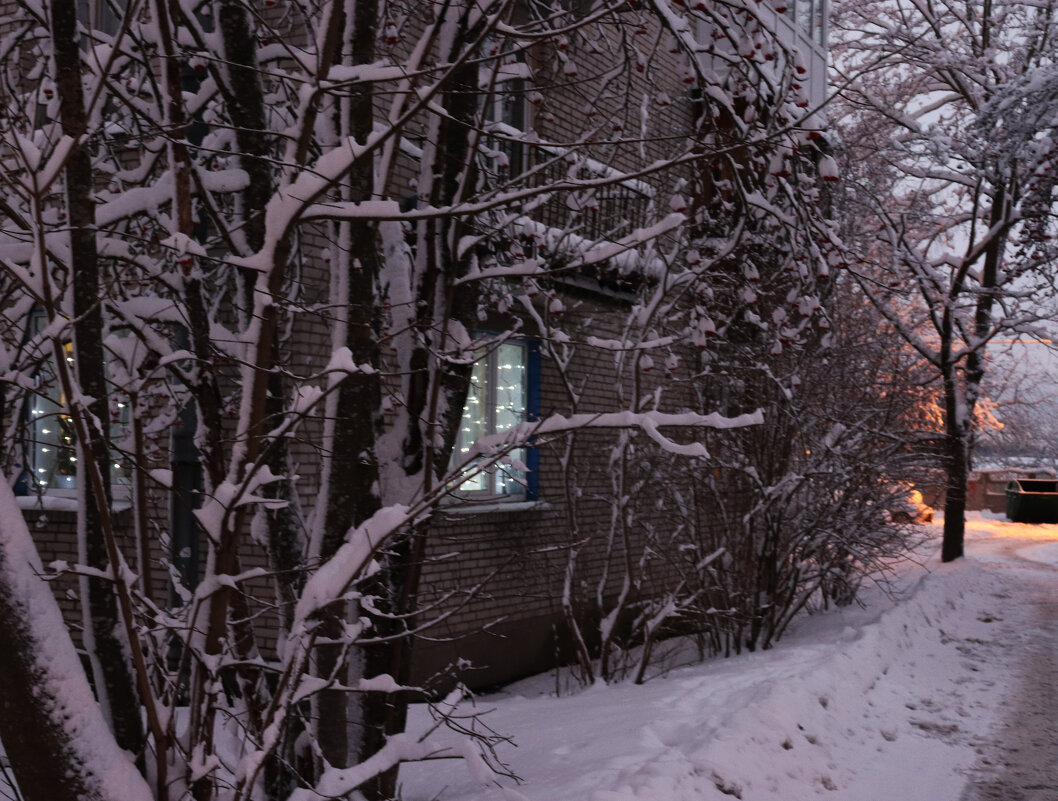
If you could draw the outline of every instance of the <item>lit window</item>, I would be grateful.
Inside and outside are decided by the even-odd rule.
[[[514,449],[492,466],[475,473],[477,461],[467,461],[474,443],[483,436],[502,433],[527,419],[530,399],[529,362],[529,346],[525,343],[505,343],[481,355],[473,368],[469,390],[451,463],[472,474],[458,486],[458,492],[502,496],[532,494],[529,479],[522,467],[527,464],[527,450],[523,448]]]
[[[35,376],[36,390],[29,400],[26,409],[26,441],[24,450],[27,466],[22,492],[39,493],[77,489],[77,475],[76,437],[73,422],[65,408],[65,399],[51,363],[45,361]],[[118,440],[130,422],[128,403],[118,402],[110,417],[110,436]],[[129,485],[131,468],[122,462],[122,457],[116,456],[111,465],[112,486]],[[33,313],[31,330],[35,335],[42,331],[46,322],[44,314],[39,311]],[[72,344],[64,345],[65,359],[69,365],[74,363]]]
[[[28,419],[30,439],[28,446],[31,482],[39,491],[76,489],[76,460],[75,439],[72,421],[63,411],[62,398],[52,371],[50,366],[41,368],[36,377],[37,391],[31,398]],[[71,349],[67,345],[67,354]]]

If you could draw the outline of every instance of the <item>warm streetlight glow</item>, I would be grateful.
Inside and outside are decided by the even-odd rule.
[[[1045,524],[1017,523],[1005,520],[987,518],[975,519],[971,517],[967,521],[967,532],[971,540],[976,536],[985,535],[992,538],[1037,540],[1042,541],[1058,541],[1058,524]]]

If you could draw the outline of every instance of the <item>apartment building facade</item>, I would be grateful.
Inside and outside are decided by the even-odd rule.
[[[443,47],[430,35],[450,35],[433,10],[391,5],[378,22],[372,56],[333,70],[334,108],[360,133],[400,118],[394,146],[375,155],[367,174],[387,176],[377,215],[369,220],[378,247],[415,264],[433,237],[453,236],[453,226],[430,227],[440,202],[482,207],[479,215],[462,214],[457,254],[463,272],[446,284],[452,292],[482,272],[473,310],[444,335],[464,339],[449,353],[432,341],[432,358],[466,363],[466,395],[442,491],[431,506],[424,549],[418,554],[412,678],[421,685],[440,672],[475,686],[489,686],[577,658],[578,640],[590,650],[642,612],[644,599],[679,571],[668,554],[656,553],[663,528],[679,528],[672,507],[684,484],[666,452],[648,456],[648,435],[589,422],[611,413],[707,414],[721,410],[697,382],[710,331],[705,302],[666,284],[669,269],[690,259],[676,215],[709,217],[696,189],[707,172],[710,187],[727,181],[719,164],[739,166],[737,140],[753,128],[755,108],[779,108],[800,116],[785,125],[808,143],[821,125],[812,115],[825,92],[825,8],[820,0],[800,0],[786,5],[587,4],[572,7],[509,3],[487,36],[467,12],[460,31],[476,45],[451,51],[475,61],[473,84],[436,84],[437,102],[401,119],[400,95],[411,98],[430,74],[418,48]],[[120,540],[131,563],[153,564],[154,580],[145,593],[159,609],[183,604],[214,560],[196,515],[209,491],[192,404],[193,389],[116,378],[108,415],[116,452],[111,471]],[[63,568],[83,561],[75,540],[85,488],[61,383],[43,348],[55,317],[31,303],[20,346],[41,364],[34,389],[6,410],[8,428],[21,436],[5,457],[46,564],[59,560],[53,586],[73,625],[81,604],[77,580]],[[356,274],[358,251],[339,222],[361,222],[351,205],[365,202],[353,167],[302,217],[286,283],[276,366],[299,399],[334,364],[336,322],[346,314],[334,297],[350,297],[334,265]],[[226,119],[205,99],[192,119],[198,224],[183,248],[229,272],[228,308],[216,308],[215,369],[223,392],[224,443],[240,448],[239,330],[252,329],[252,301],[241,307],[240,230],[209,227],[246,202],[238,160],[248,146],[225,132]],[[289,509],[300,532],[299,564],[312,565],[326,500],[342,476],[323,477],[335,428],[348,416],[328,406],[289,434],[284,465],[301,477],[293,494],[264,507]],[[273,99],[279,100],[289,75],[309,74],[310,21],[278,0],[262,8],[253,24],[259,64],[271,72]],[[270,653],[291,601],[274,592],[276,572],[261,517],[247,520],[240,569],[263,568],[245,581],[245,606]],[[391,426],[411,405],[406,352],[399,332],[380,346],[377,426]],[[140,249],[114,268],[118,283],[146,259],[173,260],[153,226],[170,221],[156,204],[106,228],[100,239],[134,241]],[[148,42],[147,19],[121,20],[112,4],[86,5],[83,22],[96,33],[90,57],[101,60],[117,35],[135,30]],[[558,415],[589,421],[567,437],[534,435],[494,456],[474,444]],[[188,48],[179,76],[192,106],[229,59]],[[694,320],[695,331],[677,337],[641,323],[651,297]],[[739,507],[712,499],[696,509],[697,536],[733,523]],[[190,326],[176,313],[170,285],[150,323],[178,341]],[[451,120],[462,120],[463,163],[449,173],[437,154]],[[130,354],[127,320],[110,326],[111,375],[122,359],[142,370],[143,356]],[[389,271],[385,307],[373,310],[375,330],[400,330],[395,272]],[[392,70],[371,80],[374,122],[353,119],[366,67]],[[56,112],[46,75],[29,72],[35,110],[44,118]],[[712,437],[707,425],[663,434],[686,450]],[[98,190],[98,215],[118,214],[123,192],[117,184]],[[123,284],[110,309],[143,309],[146,295]],[[216,33],[204,3],[187,29]],[[702,240],[715,243],[731,220],[718,213]],[[474,185],[438,195],[435,184],[466,181],[472,172]],[[127,129],[105,141],[111,149],[133,140]],[[147,162],[123,153],[129,173]],[[188,340],[161,357],[194,347]],[[24,246],[8,235],[9,252]]]

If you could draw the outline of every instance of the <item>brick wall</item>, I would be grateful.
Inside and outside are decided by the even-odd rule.
[[[420,682],[457,660],[470,661],[461,678],[475,685],[491,685],[536,672],[571,656],[562,615],[563,579],[573,545],[578,550],[572,590],[579,610],[589,610],[604,572],[610,576],[602,594],[614,597],[622,580],[625,552],[618,539],[611,548],[616,493],[611,455],[620,435],[616,431],[595,429],[576,433],[568,471],[561,468],[568,440],[559,438],[539,447],[539,500],[532,502],[453,503],[440,507],[433,521],[423,573],[420,622],[431,624],[417,643],[415,677]],[[694,404],[687,373],[617,376],[614,353],[586,347],[581,336],[572,339],[578,349],[568,368],[579,388],[578,403],[572,406],[555,363],[544,355],[541,373],[541,413],[607,412],[625,406],[630,393],[650,393],[658,382],[666,384],[665,410],[674,411]],[[567,329],[600,337],[619,336],[628,304],[614,297],[581,291],[569,293]],[[646,479],[627,502],[635,513],[630,536],[635,560],[642,556],[644,526],[671,527],[678,523],[658,490],[660,481],[670,490],[682,479],[661,460],[666,471]],[[76,562],[74,512],[26,510],[45,563],[58,559]],[[315,423],[290,445],[302,480],[301,508],[306,519],[315,512],[317,452],[311,429]],[[249,584],[259,637],[266,651],[275,647],[275,618],[267,608],[272,594],[271,581],[264,577]],[[634,440],[628,492],[659,457],[641,433]],[[63,577],[52,584],[69,623],[78,627],[80,614],[74,581]],[[242,559],[243,569],[267,565],[263,551],[248,538]],[[660,586],[672,576],[655,560],[644,569],[645,586]],[[156,492],[152,524],[163,534],[165,496]],[[168,546],[163,536],[155,542],[156,565],[163,563]],[[330,351],[318,330],[315,334],[321,357]],[[165,581],[154,592],[164,604]]]
[[[62,562],[71,567],[79,563],[77,540],[77,516],[72,499],[48,500],[44,505],[35,499],[19,498],[19,504],[45,570],[45,575],[66,621],[73,635],[75,646],[81,648],[82,614],[80,579],[71,572],[64,570]],[[131,522],[127,509],[116,513],[114,521],[120,532],[128,532]]]
[[[417,674],[420,680],[456,659],[469,659],[475,666],[463,677],[474,685],[492,684],[539,670],[566,656],[561,613],[564,574],[573,545],[579,549],[572,583],[577,602],[586,609],[602,581],[604,597],[617,593],[625,554],[619,538],[610,546],[618,498],[611,455],[620,435],[610,430],[577,433],[566,472],[561,467],[567,442],[559,440],[540,446],[539,501],[525,504],[441,507],[433,521],[422,585],[422,621],[436,621],[417,645]],[[540,90],[545,99],[528,110],[541,141],[559,143],[592,138],[584,153],[610,169],[624,171],[672,155],[672,148],[684,146],[676,134],[687,129],[693,118],[693,104],[680,80],[679,56],[671,53],[664,34],[648,16],[631,12],[610,15],[591,31],[573,37],[565,48],[558,39],[536,42],[526,54],[535,79],[519,91]],[[619,339],[631,299],[595,284],[592,276],[577,276],[580,280],[555,282],[568,308],[563,328],[573,331],[575,354],[568,368],[579,392],[576,404],[565,394],[556,363],[544,356],[541,380],[541,412],[604,412],[623,408],[665,383],[665,410],[697,408],[694,388],[688,379],[696,364],[694,352],[681,351],[682,371],[671,376],[659,368],[650,374],[616,370],[617,354],[585,346],[587,335]],[[303,226],[299,233],[299,261],[287,290],[293,313],[283,346],[285,367],[295,376],[309,376],[326,362],[331,350],[329,319],[331,244],[326,226]],[[643,476],[655,468],[639,434],[628,453],[630,479],[642,482],[626,502],[636,513],[630,540],[636,559],[642,553],[645,529],[675,524],[658,482],[671,489],[682,481],[678,472]],[[310,419],[289,443],[292,466],[301,476],[299,504],[305,526],[316,512],[321,423]],[[76,560],[73,512],[27,512],[44,558]],[[563,206],[551,210],[551,223],[574,232],[613,230],[622,233],[644,220],[594,221]],[[150,528],[156,535],[154,556],[160,565],[168,551],[168,497],[156,487],[152,489]],[[395,159],[390,196],[410,197],[420,165],[409,148]],[[263,579],[248,585],[260,602],[253,610],[266,649],[274,646],[275,618],[268,612],[269,580]],[[674,170],[645,177],[657,213],[666,214],[668,194],[683,173]],[[62,578],[52,585],[71,624],[80,613],[73,588]],[[266,564],[262,550],[248,538],[242,568]],[[669,576],[658,561],[647,566],[646,586],[659,586]],[[411,144],[421,141],[421,125],[413,120],[404,132]],[[428,8],[409,15],[408,42]],[[580,71],[575,78],[561,73],[565,59],[575,59]],[[644,68],[610,74],[623,59]],[[164,603],[165,580],[158,581],[155,596]],[[554,149],[542,148],[537,160],[552,157]],[[679,437],[705,436],[691,431]]]

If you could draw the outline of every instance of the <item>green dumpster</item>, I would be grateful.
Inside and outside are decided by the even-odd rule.
[[[1018,479],[1008,482],[1006,492],[1006,513],[1009,521],[1025,523],[1058,523],[1058,479]]]

